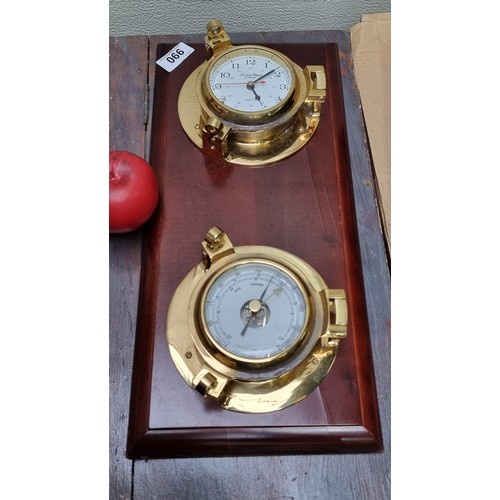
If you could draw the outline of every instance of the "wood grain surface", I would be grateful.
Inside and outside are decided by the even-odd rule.
[[[159,181],[161,201],[144,231],[146,251],[142,263],[142,275],[132,388],[128,456],[134,458],[274,454],[344,451],[374,451],[381,447],[377,403],[352,188],[338,48],[336,44],[268,44],[270,48],[282,52],[303,68],[310,62],[323,65],[327,71],[328,98],[322,112],[321,126],[306,148],[273,166],[259,169],[235,167],[208,158],[189,142],[177,120],[177,100],[182,83],[205,59],[203,44],[191,44],[196,51],[181,67],[169,74],[157,65],[155,74],[150,161]],[[175,288],[201,257],[200,242],[208,229],[215,225],[225,228],[235,244],[253,244],[277,247],[297,255],[313,266],[332,288],[346,289],[349,314],[348,336],[342,343],[333,369],[315,392],[298,404],[281,411],[259,415],[244,415],[214,408],[186,386],[179,376],[169,354],[165,335],[167,310]],[[169,44],[157,44],[156,61],[174,47]]]
[[[308,33],[251,34],[255,43],[301,43],[335,42],[339,45],[350,157],[364,282],[379,406],[384,440],[384,452],[373,454],[283,456],[148,460],[127,460],[125,454],[137,310],[140,281],[142,232],[110,236],[110,498],[330,498],[390,498],[390,377],[389,352],[390,306],[390,278],[377,208],[371,167],[357,89],[354,82],[348,35],[341,32],[312,32]],[[147,88],[152,88],[154,75],[154,57],[158,43],[177,43],[181,37],[122,37],[110,39],[110,149],[124,149],[144,155],[147,160],[151,136],[151,113],[152,99],[145,99]],[[201,37],[195,35],[181,38],[187,43],[200,43]],[[239,35],[232,35],[233,41],[239,44]],[[249,34],[242,34],[240,39],[249,40]]]

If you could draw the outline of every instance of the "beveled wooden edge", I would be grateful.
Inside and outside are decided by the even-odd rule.
[[[154,328],[154,314],[148,315],[142,315],[138,314],[137,321],[134,357],[133,363],[129,417],[129,423],[127,439],[127,449],[126,454],[129,458],[130,443],[134,443],[149,432],[149,403],[151,395],[152,362],[154,347],[154,336],[142,333],[149,332]],[[148,248],[155,248],[155,245],[148,245],[149,238],[154,241],[155,235],[153,231],[145,230],[142,244],[141,276],[140,280],[138,309],[139,311],[156,303],[157,290],[144,286],[145,283],[150,283],[154,278],[155,270],[159,260],[159,247],[156,247],[156,252],[147,251]],[[147,224],[159,230],[160,224],[154,223],[161,210],[157,210]],[[138,410],[143,407],[148,407],[148,412],[142,412]],[[144,367],[149,367],[145,372]]]
[[[349,138],[342,77],[342,63],[341,58],[346,56],[336,43],[337,57],[333,60],[334,70],[338,74],[342,83],[342,87],[334,87],[334,98],[330,101],[335,103],[338,110],[338,113],[331,113],[336,133],[335,139],[339,146],[334,150],[339,156],[336,161],[338,171],[337,176],[339,183],[339,197],[342,207],[351,207],[355,220],[350,224],[343,224],[345,258],[348,275],[360,279],[354,288],[361,295],[350,306],[350,315],[356,314],[358,322],[364,323],[362,330],[368,332],[366,336],[356,336],[354,340],[356,347],[358,368],[357,372],[362,418],[362,423],[369,428],[376,442],[383,446],[383,440],[377,393],[371,338],[371,330],[369,322],[366,291],[362,273],[358,274],[358,266],[362,263],[356,207],[354,192],[352,167],[349,146]],[[360,377],[360,373],[365,375]]]
[[[127,447],[127,457],[132,459],[139,458],[161,458],[215,456],[269,455],[270,445],[274,454],[362,453],[383,451],[383,443],[380,418],[377,403],[377,394],[370,344],[366,353],[366,346],[357,346],[362,350],[368,371],[358,381],[361,395],[362,426],[339,426],[279,427],[262,437],[262,429],[257,427],[242,428],[168,429],[149,429],[149,412],[140,413],[133,411],[151,399],[151,380],[133,380],[130,421]],[[344,123],[335,129],[340,131],[342,145],[337,165],[343,164],[350,176],[340,175],[338,179],[343,180],[347,199],[343,202],[355,209],[351,167],[347,138],[347,128],[342,87],[336,89],[336,100],[340,105]],[[346,267],[356,266],[361,260],[357,227],[344,227],[344,234],[348,247],[346,254]],[[337,45],[338,57],[335,62],[335,70],[342,74],[341,59],[350,49],[344,36],[334,36],[334,40],[319,39],[310,32],[306,34],[309,43],[332,43]],[[134,360],[134,371],[145,363],[154,346],[154,340],[150,335]],[[241,41],[248,43],[297,43],[297,38],[290,39],[290,32],[269,40],[264,33],[263,39],[249,40],[243,34]],[[155,269],[149,259],[155,260],[155,256],[143,251],[141,284],[150,280],[145,271]],[[158,37],[158,42],[150,44],[155,58],[158,43],[178,43],[179,37]],[[156,303],[153,290],[141,294],[140,300],[151,303]],[[151,96],[153,95],[155,67],[150,68]],[[137,342],[142,330],[149,331],[150,325],[138,324]],[[186,437],[195,436],[189,443],[190,450],[186,452]],[[149,104],[151,117],[153,102],[151,97]],[[343,42],[344,47],[339,49],[337,41]],[[280,429],[279,436],[274,435],[276,429]],[[362,342],[371,344],[368,337]],[[242,434],[246,439],[237,439]],[[366,324],[366,332],[371,331]],[[141,390],[135,389],[137,383]],[[325,32],[326,38],[330,32]]]
[[[372,346],[379,398],[379,406],[385,441],[385,453],[354,457],[339,461],[334,457],[319,460],[303,458],[297,460],[277,459],[238,462],[233,460],[226,462],[212,480],[220,484],[224,491],[232,491],[233,477],[226,475],[238,471],[241,463],[251,467],[249,473],[258,474],[270,470],[279,474],[287,473],[290,467],[298,467],[306,475],[312,465],[319,471],[335,469],[337,464],[342,464],[342,471],[333,470],[329,478],[332,496],[345,495],[346,491],[356,492],[371,491],[373,498],[389,498],[390,479],[390,382],[388,334],[384,329],[386,322],[390,320],[390,277],[387,264],[384,260],[384,244],[373,221],[377,209],[375,197],[370,182],[373,178],[365,132],[362,128],[363,118],[359,97],[351,67],[349,47],[341,54],[341,64],[347,68],[343,73],[344,97],[351,112],[348,118],[349,137],[355,145],[349,148],[355,172],[354,187],[358,208],[358,229],[360,236],[366,288],[369,295],[367,307],[372,331]],[[122,406],[110,408],[117,413],[109,425],[113,440],[110,444],[110,498],[129,498],[132,490],[143,497],[159,491],[185,492],[186,480],[193,475],[190,461],[175,467],[170,460],[136,461],[134,468],[123,452],[128,425],[127,410],[130,402],[129,393],[130,377],[133,353],[120,347],[120,356],[110,357],[110,372],[116,371],[118,377],[127,388],[110,387],[110,405],[115,400]],[[132,332],[125,331],[125,336],[118,328],[116,319],[110,318],[111,334],[119,332],[133,343],[136,327],[132,309],[136,307],[137,292],[135,280],[136,266],[133,256],[127,269],[132,273],[132,281],[128,275],[124,283],[129,287],[122,307],[130,308]],[[349,45],[349,37],[347,33],[337,31],[307,32],[312,42],[322,41],[337,41],[341,48]],[[137,235],[127,236],[125,242],[123,235],[115,235],[117,253],[111,263],[122,258],[123,249],[135,248],[139,246]],[[304,486],[300,479],[292,483],[281,481],[271,484],[284,496],[291,496]],[[187,40],[183,35],[167,36],[141,37],[151,41],[151,54],[156,51],[155,40],[159,39],[167,43],[176,43]],[[110,58],[110,71],[120,81],[120,75],[131,75],[126,66],[123,71],[112,56]],[[220,466],[220,462],[201,459],[197,463],[202,471]],[[133,42],[140,37],[121,36],[109,38],[125,45]],[[135,144],[128,128],[123,139],[116,133],[117,139],[125,144]],[[284,41],[295,40],[298,33],[283,32]],[[144,133],[143,123],[131,124],[130,129]],[[124,481],[129,481],[128,490],[120,489]],[[154,61],[149,66],[154,83]],[[110,102],[110,113],[116,112],[116,107]],[[114,304],[123,299],[112,297],[110,301]],[[149,153],[149,147],[145,147],[145,159]],[[150,135],[150,130],[146,129],[146,140]],[[274,477],[271,472],[265,479]],[[128,252],[124,258],[129,258]]]
[[[274,427],[270,433],[269,428],[245,427],[232,428],[164,429],[149,430],[131,444],[127,450],[127,458],[134,459],[169,458],[186,458],[224,456],[267,456],[271,447],[273,455],[289,455],[380,452],[384,449],[376,435],[362,426],[302,426],[296,427]]]

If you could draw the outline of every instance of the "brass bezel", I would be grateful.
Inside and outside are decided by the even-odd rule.
[[[237,260],[219,269],[210,279],[206,284],[202,292],[199,305],[197,306],[198,314],[198,318],[202,331],[204,337],[215,350],[219,351],[228,364],[250,369],[259,368],[273,365],[294,353],[302,345],[310,326],[311,310],[312,306],[306,288],[301,280],[293,270],[274,260],[262,258],[244,258],[246,259]],[[249,265],[257,263],[263,264],[278,269],[287,275],[290,279],[296,283],[304,299],[306,311],[305,312],[304,324],[299,334],[296,339],[287,349],[272,356],[261,358],[252,358],[239,356],[227,350],[217,341],[207,325],[204,312],[205,308],[206,297],[213,286],[220,276],[234,267]]]
[[[340,340],[347,335],[347,308],[344,291],[339,289],[330,290],[321,277],[312,267],[297,256],[276,248],[261,246],[248,246],[234,247],[223,231],[216,227],[208,232],[202,245],[204,259],[189,272],[177,287],[168,309],[166,332],[171,357],[178,371],[187,384],[205,396],[214,398],[221,407],[228,410],[251,413],[262,413],[278,410],[296,403],[310,394],[327,375],[335,359]],[[233,355],[228,356],[208,341],[202,325],[200,309],[209,283],[213,283],[213,278],[236,264],[254,262],[261,262],[284,269],[302,286],[308,310],[307,325],[294,351],[286,351],[286,355],[275,359],[270,363],[250,363]]]
[[[258,45],[234,46],[219,20],[211,20],[207,26],[206,47],[209,58],[192,72],[186,79],[180,91],[178,101],[178,113],[181,126],[190,140],[209,157],[226,161],[232,164],[250,167],[259,167],[272,164],[290,156],[305,146],[312,137],[319,124],[322,106],[326,98],[327,89],[325,68],[320,65],[300,67],[279,51]],[[246,51],[250,51],[277,59],[286,66],[292,76],[292,87],[283,102],[260,113],[237,110],[222,103],[213,93],[208,82],[211,69],[220,62]]]
[[[209,107],[217,114],[229,122],[241,125],[255,125],[256,123],[260,125],[269,121],[280,111],[288,109],[293,102],[296,95],[297,77],[293,64],[287,57],[276,50],[255,45],[242,45],[231,47],[210,61],[203,74],[201,81],[201,92],[204,96]],[[244,56],[245,55],[251,55],[264,57],[276,61],[280,61],[280,66],[285,66],[291,77],[291,83],[289,91],[282,102],[266,109],[260,113],[241,110],[228,106],[215,95],[212,90],[210,84],[210,79],[213,71],[227,61],[236,57]]]

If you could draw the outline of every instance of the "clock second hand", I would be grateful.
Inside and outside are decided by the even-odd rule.
[[[250,86],[254,85],[257,83],[261,84],[265,84],[267,82],[261,80],[274,72],[278,68],[275,68],[263,75],[252,81],[246,82],[221,82],[221,85],[247,85],[247,89]]]
[[[260,81],[256,82],[223,82],[219,84],[222,85],[226,86],[230,85],[247,85],[250,83],[254,83],[263,84],[267,83],[264,81]]]

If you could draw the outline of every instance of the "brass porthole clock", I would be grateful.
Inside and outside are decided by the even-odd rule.
[[[187,78],[179,94],[178,111],[181,124],[189,139],[207,155],[239,165],[260,166],[276,162],[293,154],[305,145],[313,135],[319,123],[322,105],[326,98],[326,78],[324,67],[319,65],[301,68],[284,55],[273,49],[255,45],[233,46],[221,22],[215,19],[208,22],[205,42],[208,59]]]
[[[174,364],[186,383],[201,394],[214,400],[224,409],[249,413],[265,413],[285,408],[303,399],[315,389],[326,376],[333,365],[340,342],[347,334],[347,306],[344,289],[329,289],[318,273],[305,261],[283,250],[265,246],[233,246],[227,235],[217,226],[208,231],[202,244],[203,259],[182,281],[174,293],[167,315],[167,339]]]

